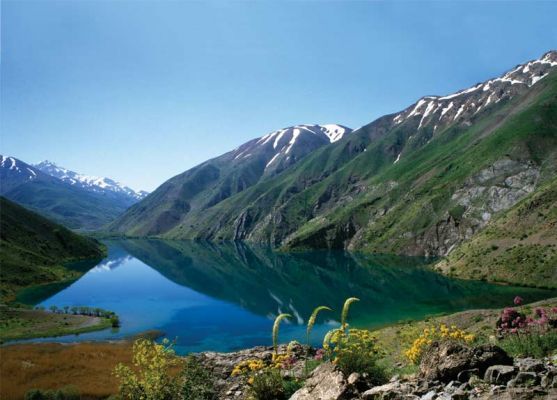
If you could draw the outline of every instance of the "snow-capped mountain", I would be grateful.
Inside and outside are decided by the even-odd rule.
[[[298,160],[317,148],[327,144],[335,142],[341,139],[353,130],[341,125],[332,124],[320,125],[301,124],[277,130],[258,138],[243,144],[232,152],[233,160],[243,160],[255,157],[259,157],[263,155],[265,159],[265,174],[279,172],[298,161]]]
[[[21,184],[35,180],[43,174],[32,166],[12,157],[0,155],[0,193],[4,193]]]
[[[350,128],[335,124],[319,125],[303,124],[277,130],[249,141],[229,152],[207,161],[172,178],[164,183],[145,199],[132,207],[108,229],[125,231],[132,225],[136,234],[141,235],[165,232],[180,223],[183,218],[203,213],[207,208],[217,205],[235,194],[245,191],[254,185],[271,179],[294,165],[316,150],[340,140],[352,132]]]
[[[500,102],[510,98],[534,85],[548,75],[551,70],[557,66],[557,51],[549,51],[538,59],[517,66],[503,75],[498,77],[446,96],[425,96],[416,103],[392,117],[395,124],[400,124],[412,118],[419,119],[418,129],[433,124],[433,133],[443,126],[456,122],[465,122],[479,112]]]
[[[97,192],[104,192],[108,191],[128,196],[136,200],[140,200],[145,197],[148,193],[144,191],[136,191],[124,185],[109,178],[92,176],[80,174],[62,167],[50,161],[46,160],[34,166],[36,168],[49,175],[57,178],[67,183],[89,190]]]

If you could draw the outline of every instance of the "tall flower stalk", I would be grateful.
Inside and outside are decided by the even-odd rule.
[[[278,337],[280,324],[282,320],[288,318],[292,318],[291,314],[283,313],[277,316],[274,322],[273,327],[272,334],[273,346],[275,354],[277,354],[278,346]]]
[[[341,317],[341,327],[344,331],[347,327],[347,319],[349,310],[352,303],[360,301],[359,299],[355,297],[351,297],[346,300],[343,306]]]
[[[332,311],[332,309],[326,306],[320,306],[316,308],[315,308],[312,313],[308,321],[306,333],[306,341],[308,346],[310,346],[310,338],[311,332],[315,324],[317,316],[318,316],[319,312],[324,311]]]

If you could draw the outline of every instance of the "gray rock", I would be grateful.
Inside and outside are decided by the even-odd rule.
[[[475,368],[473,369],[469,369],[461,371],[457,376],[457,380],[461,382],[468,382],[472,376],[474,376],[479,377],[480,371],[479,373],[479,369]]]
[[[542,376],[541,381],[541,385],[543,388],[552,389],[554,388],[557,389],[557,371],[553,370],[549,370],[546,374]]]
[[[519,359],[515,360],[515,363],[521,371],[526,372],[541,372],[545,370],[546,369],[543,362],[540,360],[535,359],[531,358],[525,358],[523,359]]]
[[[352,394],[350,393],[349,386],[342,373],[332,363],[323,363],[313,371],[309,379],[305,382],[304,386],[293,394],[290,400],[346,400],[352,398]]]
[[[516,367],[512,366],[502,365],[495,365],[488,368],[485,373],[484,378],[485,381],[492,384],[505,384],[512,379],[516,372]]]
[[[536,373],[532,372],[519,372],[514,379],[510,380],[506,386],[510,388],[523,386],[530,387],[540,384],[540,377]]]
[[[435,391],[431,390],[425,394],[419,399],[424,400],[433,400],[437,398],[437,395]]]
[[[477,369],[482,375],[488,367],[492,365],[512,365],[512,360],[503,350],[496,346],[487,345],[471,348],[463,344],[454,342],[447,341],[445,342],[434,342],[424,354],[420,366],[420,377],[425,379],[432,380],[438,379],[442,382],[447,382],[457,379],[459,373],[466,370]]]

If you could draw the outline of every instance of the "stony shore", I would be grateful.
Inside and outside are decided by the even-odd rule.
[[[424,357],[420,365],[418,373],[406,376],[393,376],[387,384],[373,386],[366,375],[354,373],[347,377],[330,362],[323,362],[310,374],[302,387],[290,398],[294,400],[340,400],[357,399],[368,400],[375,399],[442,400],[491,399],[496,400],[557,399],[557,357],[540,359],[526,358],[511,358],[501,349],[495,346],[485,345],[471,348],[457,343],[446,342],[434,344]],[[248,386],[245,377],[231,375],[233,367],[240,362],[250,359],[270,360],[274,351],[271,347],[257,347],[237,352],[229,353],[205,352],[196,356],[205,367],[211,371],[214,377],[219,399],[246,399]],[[304,358],[313,354],[306,348],[297,345],[291,350],[298,361],[285,373],[294,377],[302,377],[304,373]],[[279,352],[287,351],[285,346],[280,346]]]

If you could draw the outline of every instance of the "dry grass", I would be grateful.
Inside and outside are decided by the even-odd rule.
[[[77,387],[81,393],[83,399],[101,399],[117,392],[118,382],[112,375],[112,371],[117,363],[130,363],[132,356],[131,342],[120,342],[116,343],[83,343],[66,345],[53,343],[11,345],[0,348],[0,375],[1,379],[0,388],[0,399],[13,400],[22,399],[27,391],[34,388],[47,389],[55,389],[70,385]]]
[[[31,389],[57,389],[70,385],[76,387],[81,394],[81,400],[92,400],[103,399],[118,392],[118,380],[111,374],[118,363],[123,363],[131,366],[133,339],[114,342],[90,342],[66,344],[53,343],[17,344],[0,347],[0,400],[18,400],[23,399],[26,392]],[[160,331],[148,331],[131,339],[144,337],[153,339],[161,335]],[[178,363],[170,373],[176,375],[182,368],[182,364]]]

